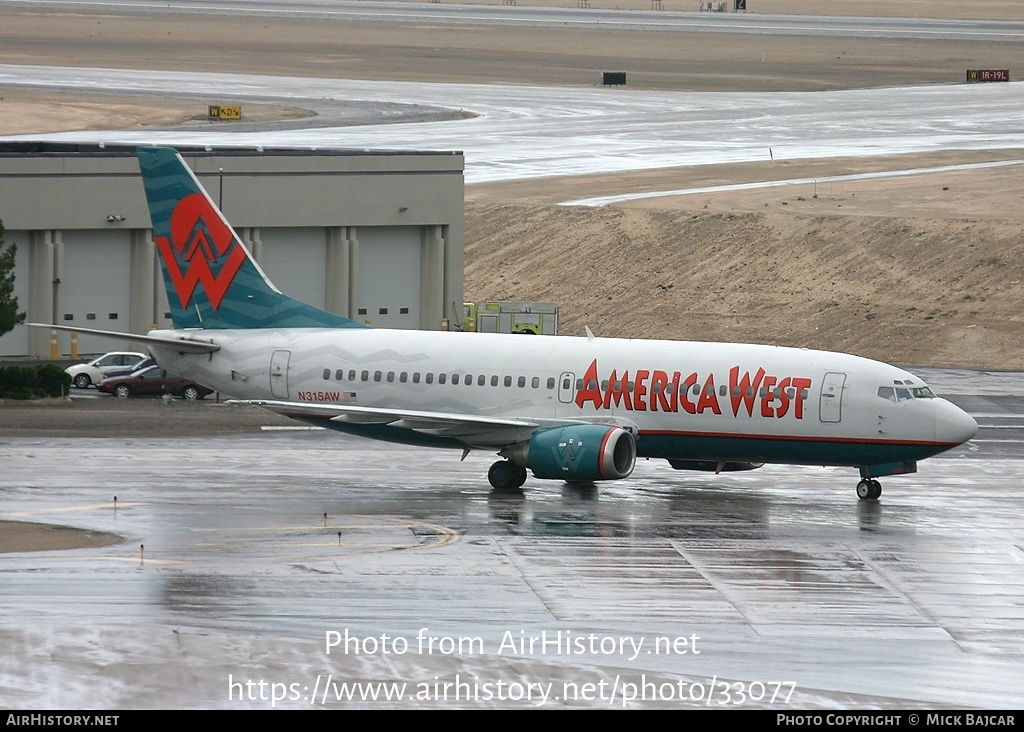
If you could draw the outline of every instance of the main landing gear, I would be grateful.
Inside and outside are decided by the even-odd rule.
[[[511,491],[519,489],[525,482],[527,478],[527,470],[508,460],[500,460],[491,465],[488,472],[488,479],[493,488],[499,491]]]
[[[856,491],[858,498],[862,500],[874,500],[879,498],[882,492],[881,486],[878,480],[874,479],[866,478],[860,481],[857,486]]]

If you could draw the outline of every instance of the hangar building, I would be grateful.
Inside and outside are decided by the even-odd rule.
[[[455,322],[461,309],[463,285],[463,154],[452,152],[179,147],[180,152],[275,285],[289,296],[378,328],[441,329],[443,317]],[[152,239],[147,205],[133,147],[18,142],[0,144],[0,218],[5,228],[5,244],[17,244],[15,294],[29,321],[138,333],[157,327],[172,327]],[[50,332],[20,325],[0,338],[0,356],[49,357]],[[108,339],[80,336],[77,345],[80,354],[101,353],[125,347]],[[71,335],[59,333],[58,355],[70,356]]]

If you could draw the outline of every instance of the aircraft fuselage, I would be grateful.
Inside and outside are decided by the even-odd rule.
[[[627,428],[635,435],[637,456],[672,460],[862,466],[876,466],[920,460],[951,448],[971,438],[977,428],[972,418],[944,399],[934,398],[921,380],[900,368],[852,355],[803,349],[740,344],[357,329],[284,328],[258,330],[196,330],[190,336],[216,343],[221,349],[211,354],[182,354],[154,346],[154,355],[163,366],[240,400],[282,400],[312,406],[307,415],[297,405],[289,415],[340,430],[393,441],[459,448],[490,448],[486,438],[431,435],[392,424],[356,424],[323,419],[312,407],[330,404],[495,417],[605,422]]]

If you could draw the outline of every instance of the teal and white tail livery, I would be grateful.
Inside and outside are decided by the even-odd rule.
[[[275,288],[174,148],[140,147],[137,154],[152,222],[153,236],[159,255],[173,322],[176,328],[241,329],[295,327],[364,328],[362,324],[289,298]]]

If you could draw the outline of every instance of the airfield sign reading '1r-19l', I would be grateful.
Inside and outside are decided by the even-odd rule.
[[[877,477],[915,472],[917,462],[971,440],[978,427],[969,415],[933,393],[919,378],[894,366],[846,354],[760,345],[615,339],[588,337],[525,337],[518,335],[373,329],[287,297],[274,287],[174,149],[154,147],[137,150],[175,330],[153,330],[145,339],[160,366],[239,399],[309,423],[380,440],[458,449],[495,451],[502,459],[492,464],[487,477],[496,489],[518,489],[531,471],[536,478],[584,482],[628,478],[638,457],[667,459],[672,468],[721,471],[752,469],[766,463],[848,466],[860,469],[859,497],[872,500],[882,493]]]

